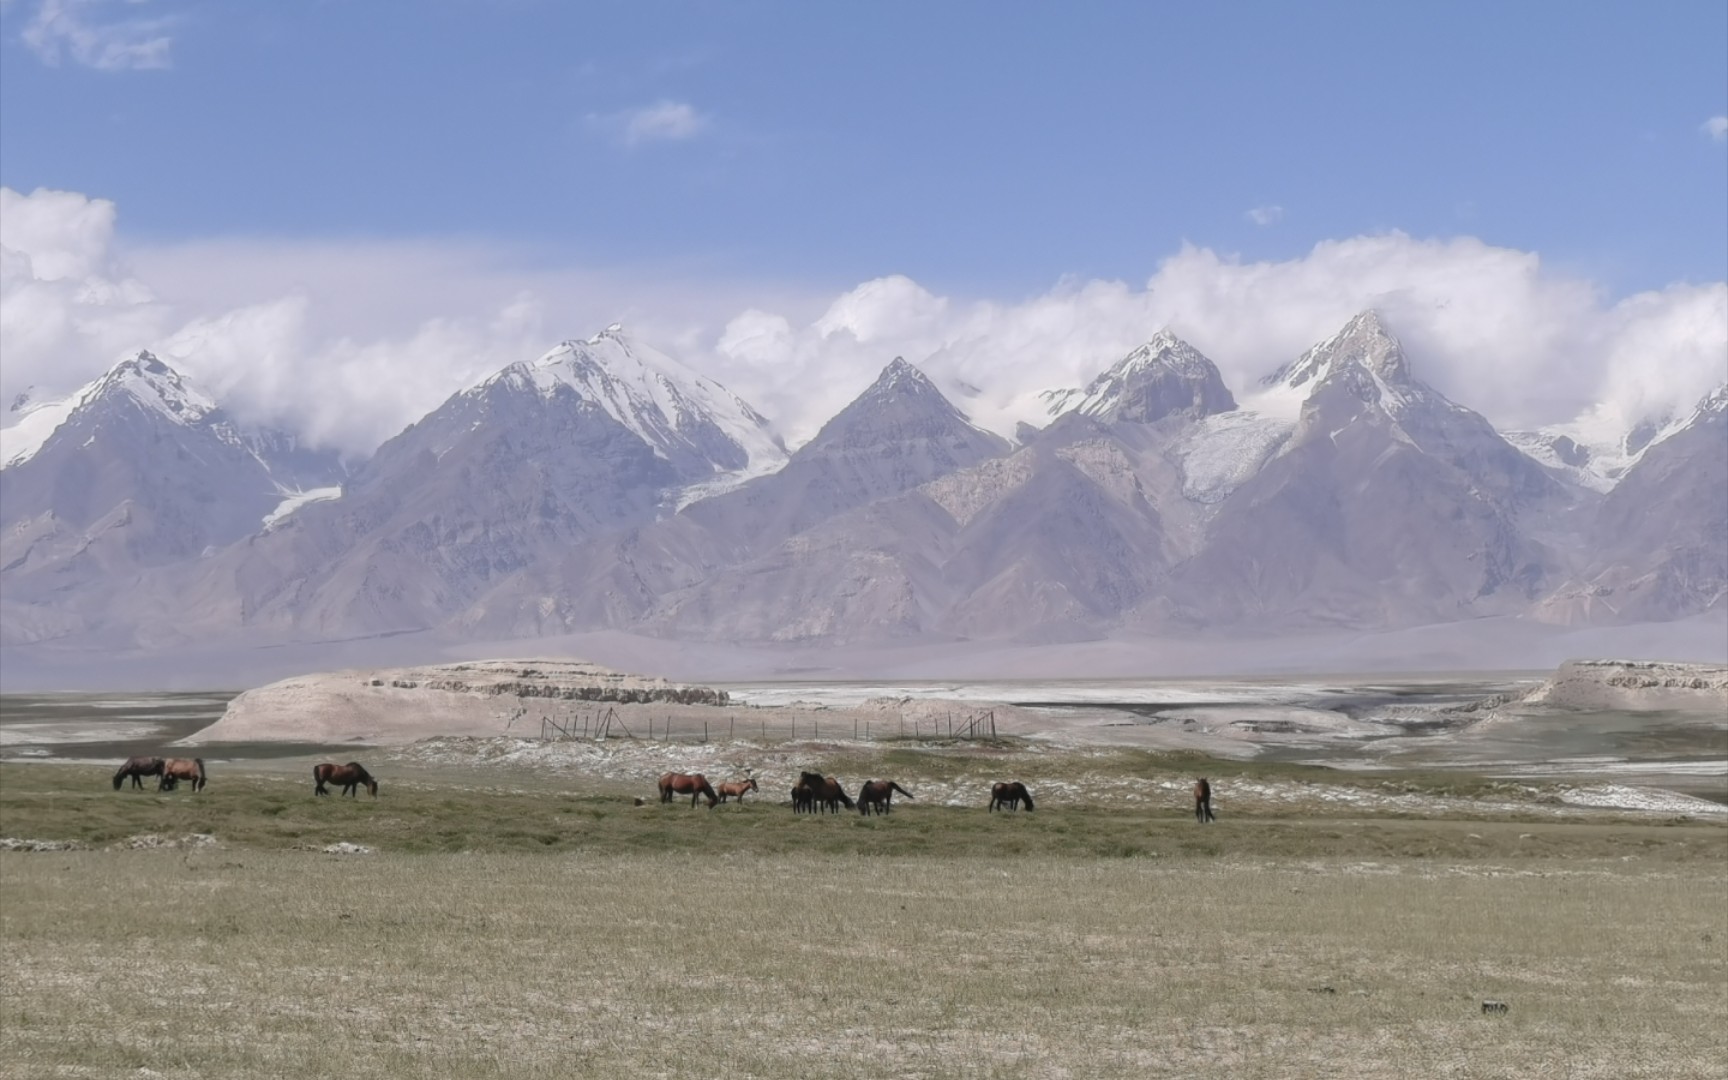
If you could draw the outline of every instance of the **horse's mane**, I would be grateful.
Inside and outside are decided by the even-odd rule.
[[[1033,800],[1029,790],[1023,783],[1016,782],[1016,786],[1020,795],[1024,801],[1028,812],[1035,809]]]

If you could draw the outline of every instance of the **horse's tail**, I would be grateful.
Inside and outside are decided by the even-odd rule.
[[[1025,803],[1026,808],[1029,812],[1035,810],[1034,802],[1031,794],[1029,790],[1023,787],[1020,793]]]
[[[838,798],[842,805],[849,809],[855,808],[855,803],[845,792],[843,786],[836,784],[836,791]]]
[[[890,781],[890,788],[894,791],[900,793],[909,799],[916,798],[910,792],[900,787],[897,783]]]
[[[201,790],[207,785],[207,777],[204,760],[200,758],[193,759],[197,769],[197,781],[194,790]]]

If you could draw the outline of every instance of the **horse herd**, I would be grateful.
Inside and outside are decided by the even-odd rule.
[[[119,791],[129,778],[134,789],[143,789],[143,777],[159,777],[157,791],[175,791],[179,781],[184,780],[190,783],[194,792],[201,791],[208,784],[204,760],[152,757],[129,757],[112,776],[113,789]],[[313,766],[314,796],[329,796],[328,784],[340,785],[343,795],[355,796],[359,787],[365,787],[373,797],[377,797],[379,784],[357,761],[341,765],[326,762]]]
[[[891,780],[870,780],[861,786],[854,800],[835,777],[805,770],[790,791],[794,813],[839,812],[841,808],[856,809],[863,815],[891,813],[893,796],[896,792],[911,800],[914,795]],[[659,777],[658,786],[661,804],[669,803],[682,796],[690,795],[690,806],[695,807],[699,799],[706,798],[710,808],[731,798],[742,801],[746,792],[760,790],[754,778],[714,786],[700,773],[668,773]],[[1022,781],[993,783],[988,810],[1017,811],[1023,805],[1028,812],[1036,810],[1032,794]],[[1212,807],[1212,794],[1209,780],[1202,778],[1193,785],[1196,821],[1202,824],[1216,820]]]
[[[913,799],[913,794],[891,780],[866,780],[854,800],[835,777],[804,770],[790,792],[794,813],[838,813],[842,807],[866,815],[891,813],[894,793]],[[135,789],[142,789],[144,776],[158,776],[158,791],[171,791],[184,779],[197,792],[206,786],[207,776],[203,759],[133,757],[124,762],[112,776],[113,789],[119,791],[128,777]],[[685,795],[690,796],[692,808],[705,797],[710,808],[734,798],[741,802],[747,793],[760,790],[755,777],[713,786],[702,773],[667,773],[657,780],[662,805]],[[339,765],[327,762],[313,766],[314,796],[329,796],[328,784],[338,785],[345,796],[354,796],[364,786],[375,799],[379,789],[378,781],[357,761]],[[1023,782],[1011,781],[993,783],[988,807],[990,811],[1036,810],[1032,794]],[[1202,777],[1192,787],[1197,823],[1215,821],[1210,781]]]

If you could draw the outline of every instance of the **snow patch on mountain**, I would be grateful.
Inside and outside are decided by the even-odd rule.
[[[1220,502],[1257,472],[1287,441],[1295,428],[1295,417],[1278,412],[1258,412],[1240,410],[1203,417],[1173,449],[1183,473],[1183,495],[1190,500],[1208,505]]]
[[[267,530],[302,507],[311,503],[330,500],[340,497],[342,493],[342,486],[336,485],[286,493],[281,503],[261,520],[261,529]]]

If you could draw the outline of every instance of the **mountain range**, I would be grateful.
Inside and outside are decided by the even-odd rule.
[[[789,451],[768,421],[738,396],[616,327],[509,367],[459,392],[358,463],[237,422],[209,394],[148,352],[128,358],[67,400],[33,407],[0,435],[0,645],[99,649],[337,641],[430,630],[453,640],[529,639],[607,627],[676,640],[837,645],[995,640],[1031,643],[1083,640],[1119,633],[1231,635],[1388,630],[1506,615],[1572,625],[1660,622],[1728,609],[1728,383],[1685,415],[1590,446],[1564,431],[1506,432],[1426,384],[1379,315],[1367,311],[1236,399],[1211,360],[1166,330],[1082,385],[1043,393],[1048,423],[1006,436],[976,426],[917,366],[898,358],[808,442]]]

